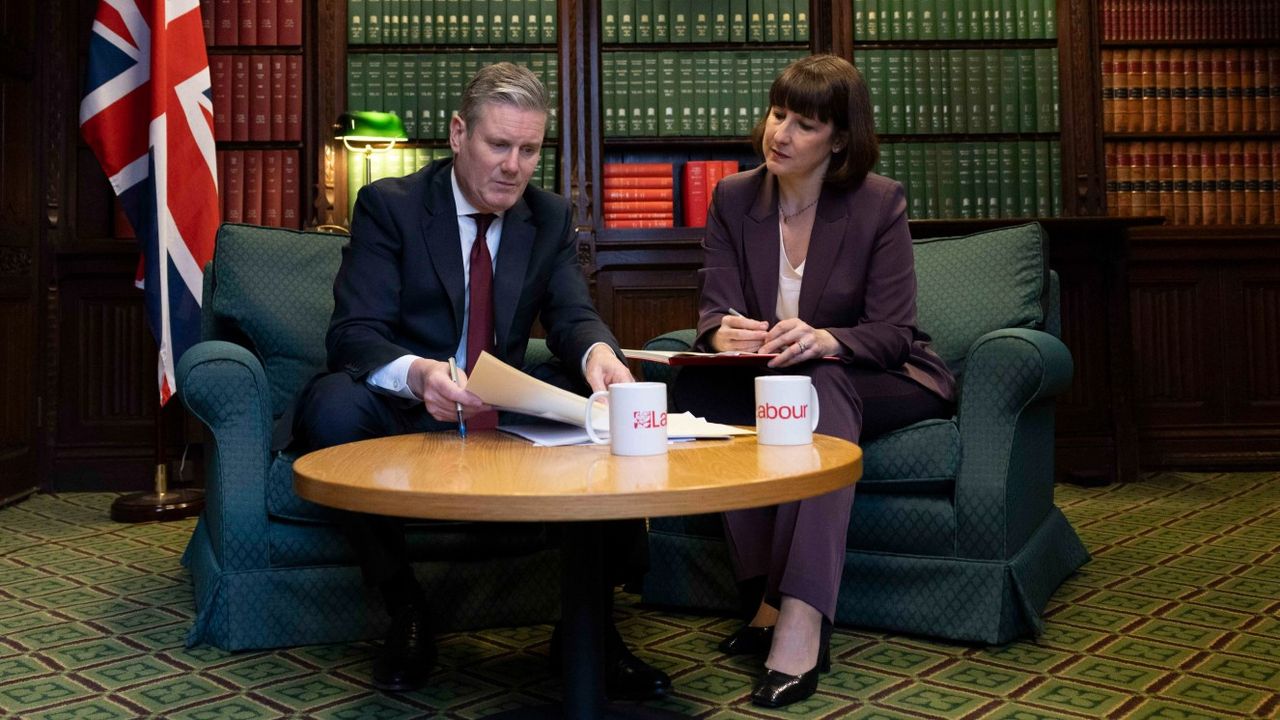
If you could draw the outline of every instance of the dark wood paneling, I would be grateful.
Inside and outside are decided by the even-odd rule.
[[[1218,272],[1211,268],[1134,268],[1130,278],[1130,302],[1133,348],[1133,387],[1137,422],[1144,427],[1220,422],[1224,419],[1221,386],[1212,379],[1222,378],[1215,348],[1221,341],[1208,319],[1220,313],[1221,299],[1217,290]]]
[[[149,488],[155,456],[155,422],[158,409],[156,351],[146,320],[140,293],[130,284],[128,269],[136,261],[131,253],[66,259],[58,284],[60,365],[56,422],[51,440],[53,445],[48,481],[51,489],[100,486]]]
[[[38,195],[41,181],[32,171],[40,144],[39,123],[32,121],[32,108],[39,108],[39,75],[34,61],[37,16],[34,3],[7,3],[0,17],[0,132],[0,229],[0,335],[0,387],[4,388],[5,399],[0,410],[0,505],[31,492],[36,484],[39,444],[36,428],[39,417],[39,392],[41,378],[36,374],[40,332],[36,319],[41,311]]]
[[[598,303],[602,315],[624,347],[639,348],[650,338],[672,330],[693,327],[697,319],[697,273],[691,270],[605,270],[596,276]]]
[[[1079,216],[1104,214],[1103,146],[1099,136],[1099,121],[1102,115],[1101,96],[1100,55],[1098,49],[1098,10],[1096,0],[1057,0],[1058,33],[1061,148],[1063,172],[1062,181],[1064,214]]]
[[[1134,365],[1133,373],[1141,460],[1144,468],[1263,468],[1280,463],[1280,323],[1280,227],[1212,228],[1212,241],[1198,228],[1145,228],[1135,232],[1130,280]]]
[[[1229,422],[1280,424],[1280,268],[1260,268],[1246,267],[1224,276],[1224,289],[1229,309],[1239,308],[1241,312],[1227,319],[1227,332],[1239,338],[1240,347],[1225,359],[1227,366],[1224,375],[1227,387],[1225,410]]]

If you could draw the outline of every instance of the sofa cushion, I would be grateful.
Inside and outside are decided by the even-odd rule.
[[[959,374],[972,343],[983,334],[1000,328],[1041,328],[1045,321],[1049,288],[1047,269],[1047,239],[1039,223],[1031,223],[962,236],[914,240],[913,244],[917,279],[918,325],[932,337],[932,347]],[[974,282],[975,277],[983,278],[979,284]]]
[[[251,349],[261,360],[270,386],[273,417],[280,417],[305,382],[325,365],[325,335],[333,307],[332,288],[347,238],[339,235],[224,223],[218,231],[212,269],[214,277],[210,302],[218,327],[232,326],[248,340]]]
[[[858,485],[859,493],[948,493],[948,498],[959,470],[961,454],[960,434],[954,419],[933,419],[920,422],[876,438],[865,446],[863,476]]]

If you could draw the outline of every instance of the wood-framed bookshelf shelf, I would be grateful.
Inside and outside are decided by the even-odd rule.
[[[607,146],[606,152],[634,150],[669,150],[673,148],[750,150],[750,139],[740,137],[698,136],[646,137],[605,136],[605,142]]]
[[[1181,140],[1198,141],[1235,140],[1260,140],[1275,141],[1280,135],[1280,131],[1245,131],[1239,128],[1234,131],[1227,131],[1154,131],[1110,132],[1102,133],[1103,140],[1114,141],[1137,140]]]
[[[756,51],[789,50],[807,52],[811,49],[807,43],[785,42],[762,43],[758,42],[709,42],[705,43],[606,43],[601,45],[602,52],[631,51],[682,51],[695,52],[718,51]]]
[[[1280,38],[1270,39],[1144,39],[1122,40],[1104,40],[1100,42],[1100,47],[1105,48],[1212,48],[1273,47],[1280,43]]]
[[[1056,132],[1022,133],[986,133],[968,134],[938,133],[895,134],[883,133],[876,135],[881,143],[911,142],[926,143],[940,143],[1029,140],[1034,141],[1055,141],[1059,139],[1060,134]]]
[[[303,47],[299,45],[220,45],[206,47],[208,56],[229,55],[302,55],[304,51]]]
[[[508,53],[548,53],[553,54],[557,52],[557,45],[544,43],[536,44],[489,44],[485,43],[451,44],[370,44],[348,45],[347,54],[400,54],[404,55],[425,53],[430,54]]]
[[[1058,43],[1056,38],[973,40],[956,39],[952,40],[941,39],[929,40],[855,40],[855,60],[859,50],[892,50],[896,49],[907,50],[939,49],[958,50],[971,49],[978,50],[1056,48]]]

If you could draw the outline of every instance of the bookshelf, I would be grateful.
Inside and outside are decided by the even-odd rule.
[[[300,229],[303,224],[303,162],[306,79],[304,75],[304,29],[307,20],[302,0],[202,0],[201,7],[212,87],[219,196],[224,221]]]
[[[1274,185],[1280,166],[1280,9],[1273,3],[1191,1],[1180,3],[1159,3],[1145,8],[1129,0],[1103,0],[1100,7],[1101,21],[1100,63],[1107,211],[1113,215],[1162,216],[1173,226],[1250,227],[1261,233],[1273,232],[1280,214],[1280,194]]]
[[[1059,138],[1059,68],[1057,8],[1053,0],[941,3],[931,0],[907,3],[884,0],[853,0],[852,51],[868,82],[882,142],[878,172],[900,180],[907,191],[911,219],[1045,218],[1063,215],[1061,144]]]
[[[1130,387],[1141,464],[1148,466],[1240,465],[1275,457],[1278,443],[1273,401],[1280,394],[1271,379],[1278,321],[1274,300],[1280,292],[1280,258],[1275,249],[1280,238],[1280,198],[1275,181],[1280,171],[1280,9],[1273,3],[1195,0],[1140,3],[1129,0],[1101,0],[1098,4],[1101,118],[1107,214],[1164,218],[1164,224],[1133,230],[1127,284],[1135,373]]]
[[[765,104],[770,82],[787,63],[812,51],[812,14],[809,0],[707,3],[657,0],[605,0],[591,22],[600,39],[593,51],[600,69],[600,104],[589,142],[600,144],[599,162],[590,168],[591,177],[601,179],[592,186],[589,222],[596,230],[596,242],[630,242],[639,228],[673,242],[700,234],[712,188],[721,176],[758,163],[747,140]],[[661,195],[664,199],[642,200],[645,190],[614,187],[633,182],[612,177],[646,167],[653,171],[652,183],[670,190],[651,189],[645,198]],[[645,186],[645,177],[634,181]]]

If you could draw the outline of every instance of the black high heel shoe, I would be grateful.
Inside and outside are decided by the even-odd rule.
[[[791,675],[768,669],[755,688],[750,699],[754,705],[770,708],[780,708],[806,699],[815,693],[820,675],[830,671],[830,638],[833,627],[824,616],[820,632],[820,646],[818,660],[814,667],[801,675]]]
[[[773,636],[774,626],[758,626],[744,625],[735,632],[720,642],[718,648],[724,655],[759,655],[766,654],[770,649]]]

